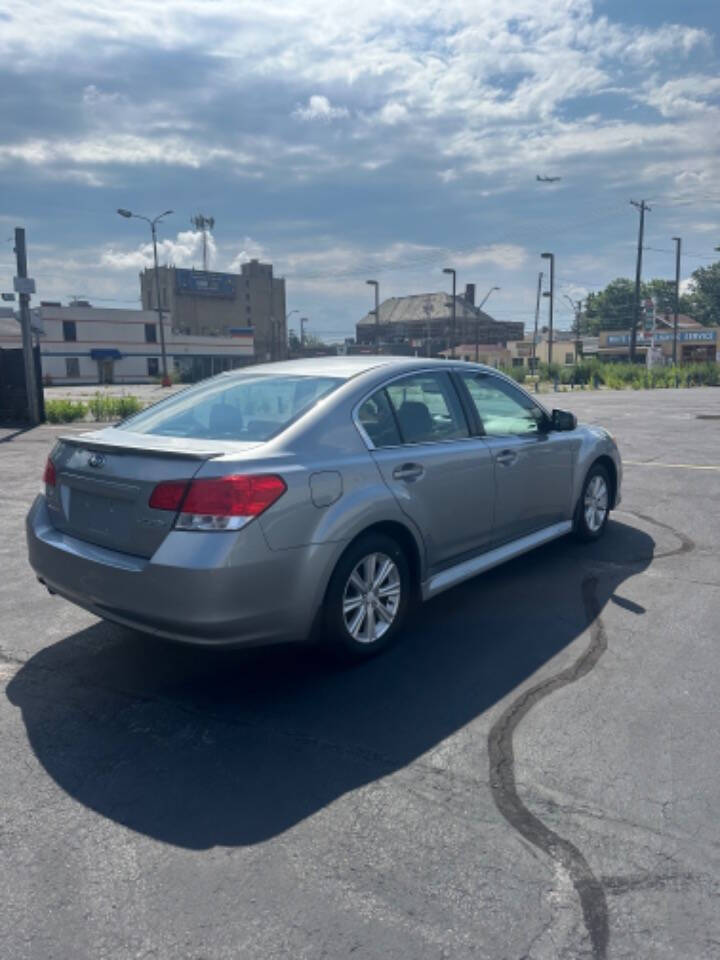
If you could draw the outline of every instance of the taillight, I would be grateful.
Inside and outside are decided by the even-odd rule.
[[[54,488],[56,484],[56,471],[55,466],[51,458],[49,456],[44,469],[43,480],[44,484],[48,487]]]
[[[168,482],[159,484],[153,491],[150,500],[150,507],[175,511],[181,510],[175,524],[178,529],[193,530],[236,530],[266,510],[282,496],[287,488],[282,478],[276,475],[235,475],[225,477],[197,479],[188,484],[181,482]]]
[[[188,486],[188,481],[170,481],[161,483],[154,488],[149,501],[149,507],[157,509],[175,511],[179,509]]]

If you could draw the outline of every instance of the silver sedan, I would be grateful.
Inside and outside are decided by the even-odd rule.
[[[578,425],[573,413],[547,410],[509,378],[483,365],[377,356],[309,359],[264,365],[221,375],[183,391],[113,427],[60,438],[47,461],[42,492],[26,518],[30,562],[40,581],[51,591],[107,619],[168,638],[203,644],[253,644],[321,637],[344,655],[363,659],[387,646],[401,629],[410,607],[516,556],[569,533],[591,542],[603,534],[610,510],[619,503],[622,467],[615,441],[603,428]]]

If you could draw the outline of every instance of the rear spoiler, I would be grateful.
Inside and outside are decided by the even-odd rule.
[[[69,445],[90,450],[138,453],[144,453],[167,457],[200,460],[210,459],[225,454],[227,450],[209,447],[205,450],[196,450],[165,445],[159,442],[157,446],[145,439],[141,442],[115,442],[108,440],[91,438],[88,434],[61,435],[58,440]]]

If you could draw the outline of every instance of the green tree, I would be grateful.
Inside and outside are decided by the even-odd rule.
[[[595,335],[601,330],[628,329],[632,323],[634,296],[634,282],[626,278],[618,278],[613,281],[603,290],[596,293],[589,293],[586,299],[585,311],[581,320],[581,332]]]
[[[656,310],[659,315],[674,314],[675,304],[675,285],[674,281],[659,279],[654,279],[643,285],[643,297],[648,298],[654,298],[656,305]],[[691,298],[681,293],[679,300],[679,314],[690,314],[692,307]]]
[[[691,278],[689,295],[690,307],[689,312],[697,321],[705,325],[713,325],[720,324],[720,260],[706,267],[701,267],[694,271]]]

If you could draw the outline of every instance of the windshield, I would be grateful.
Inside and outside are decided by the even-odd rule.
[[[118,428],[136,433],[198,439],[222,439],[240,441],[265,441],[279,433],[316,403],[344,382],[341,378],[314,376],[248,374],[237,376],[216,378],[189,389],[123,422]]]

